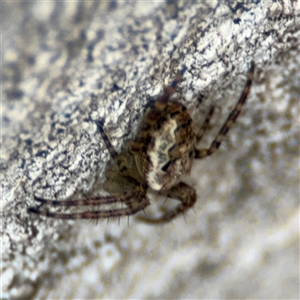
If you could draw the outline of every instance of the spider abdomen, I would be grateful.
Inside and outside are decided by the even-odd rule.
[[[165,104],[160,103],[149,110],[146,114],[140,128],[132,147],[133,151],[135,155],[138,168],[147,181],[148,186],[154,190],[163,190],[168,189],[179,182],[182,175],[190,172],[192,161],[194,157],[196,141],[191,118],[186,108],[179,103],[170,102]]]

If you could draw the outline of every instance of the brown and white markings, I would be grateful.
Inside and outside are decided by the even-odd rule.
[[[181,181],[181,176],[190,172],[193,160],[206,157],[217,151],[226,135],[236,120],[240,113],[249,93],[254,71],[254,62],[252,62],[245,87],[236,105],[229,115],[215,138],[208,149],[197,149],[196,145],[200,141],[208,127],[210,119],[213,114],[214,108],[212,107],[202,125],[197,136],[194,131],[193,122],[185,106],[179,103],[169,100],[174,91],[176,86],[182,79],[182,75],[177,75],[171,85],[165,89],[164,94],[146,112],[136,136],[127,149],[120,153],[116,152],[105,132],[101,121],[96,122],[99,131],[113,159],[105,174],[107,180],[103,187],[112,195],[108,196],[77,200],[69,200],[63,201],[51,200],[35,197],[38,202],[52,206],[76,207],[109,205],[114,203],[125,204],[123,208],[118,208],[95,210],[72,213],[51,212],[47,210],[42,210],[30,206],[29,212],[57,219],[92,219],[128,216],[144,209],[150,204],[147,195],[148,188],[168,197],[178,199],[181,203],[172,211],[166,212],[160,218],[152,219],[145,217],[139,218],[148,223],[161,223],[168,222],[194,205],[196,201],[196,191],[191,187]]]

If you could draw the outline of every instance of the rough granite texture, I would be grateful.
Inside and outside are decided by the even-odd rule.
[[[299,156],[300,42],[300,13],[299,0],[238,2],[229,1],[103,2],[5,2],[1,3],[2,41],[1,190],[1,299],[134,299],[299,299]],[[178,71],[185,67],[184,80],[177,89],[177,98],[188,107],[196,124],[200,124],[209,106],[214,105],[218,108],[211,128],[201,146],[208,145],[242,91],[249,64],[253,59],[256,64],[255,76],[250,96],[242,114],[219,151],[207,159],[195,161],[191,176],[185,180],[197,190],[198,200],[193,210],[164,226],[150,226],[137,221],[134,217],[99,222],[54,220],[27,214],[27,205],[36,205],[33,194],[53,199],[77,198],[88,193],[96,195],[103,179],[103,172],[110,158],[93,121],[101,118],[105,120],[105,128],[118,151],[128,139],[133,138],[145,106],[157,98]],[[146,209],[147,215],[159,213],[159,205],[171,206],[177,201],[161,199],[156,195],[151,195],[152,206]]]

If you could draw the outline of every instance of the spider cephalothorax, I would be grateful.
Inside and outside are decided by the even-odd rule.
[[[105,132],[101,121],[96,122],[99,131],[113,159],[112,163],[108,167],[105,174],[107,179],[104,185],[105,190],[112,194],[111,196],[100,197],[77,200],[68,200],[64,201],[50,200],[35,197],[36,201],[53,206],[65,206],[72,207],[109,205],[115,203],[124,203],[126,207],[88,211],[73,213],[64,213],[52,212],[31,207],[28,211],[53,218],[66,219],[87,219],[116,217],[132,215],[150,205],[147,195],[147,188],[151,189],[169,197],[177,199],[181,201],[174,211],[166,212],[161,218],[155,219],[142,218],[145,222],[154,223],[167,222],[194,205],[196,198],[196,193],[194,189],[181,181],[182,175],[189,174],[194,159],[199,159],[209,156],[217,150],[225,136],[239,115],[249,93],[254,70],[254,63],[252,62],[248,75],[248,79],[242,94],[234,108],[227,118],[216,137],[208,149],[197,149],[196,145],[200,141],[208,127],[214,108],[211,108],[199,131],[196,136],[192,120],[185,106],[175,101],[170,101],[170,97],[173,93],[177,83],[182,80],[182,76],[178,75],[170,86],[166,88],[163,96],[147,109],[134,140],[130,142],[126,150],[120,153],[116,152]]]

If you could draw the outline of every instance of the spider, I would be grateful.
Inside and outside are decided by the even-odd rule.
[[[217,151],[226,135],[239,115],[247,99],[250,89],[254,71],[254,63],[252,61],[245,87],[238,101],[221,128],[215,138],[207,149],[197,149],[196,145],[201,139],[209,126],[209,122],[214,112],[214,106],[210,109],[201,127],[198,135],[196,135],[193,126],[193,122],[185,106],[177,102],[169,101],[178,82],[182,81],[182,75],[178,74],[170,86],[166,87],[162,96],[146,111],[136,136],[130,143],[125,151],[117,153],[104,130],[102,121],[96,121],[98,130],[112,157],[112,164],[106,169],[105,174],[107,180],[104,184],[104,189],[112,195],[85,199],[60,201],[44,199],[35,196],[35,200],[43,204],[68,207],[96,206],[109,205],[115,203],[122,203],[126,206],[119,208],[106,209],[69,213],[51,212],[47,210],[42,210],[30,206],[29,212],[52,218],[63,219],[94,219],[127,216],[132,215],[144,209],[150,204],[147,194],[147,189],[158,192],[168,197],[178,199],[180,202],[174,210],[168,211],[158,218],[138,217],[148,223],[163,223],[168,222],[194,205],[196,201],[196,190],[181,181],[181,176],[190,172],[194,159],[201,159],[211,155]]]

